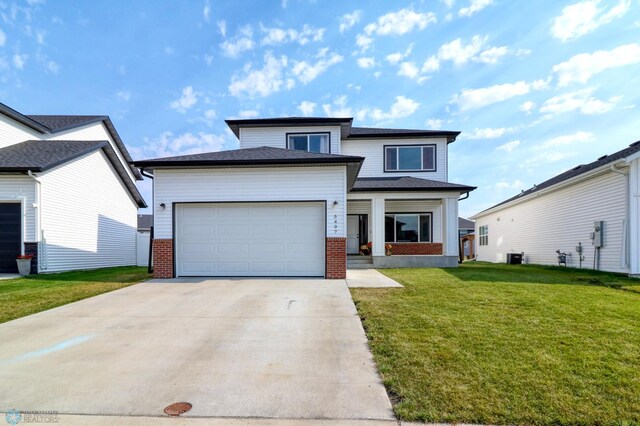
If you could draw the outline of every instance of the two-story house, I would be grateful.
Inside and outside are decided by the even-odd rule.
[[[454,141],[460,132],[369,128],[352,127],[352,118],[291,118],[227,120],[227,124],[239,140],[241,149],[139,161],[134,165],[154,174],[154,273],[156,277],[193,276],[322,276],[336,279],[346,277],[347,254],[359,255],[362,246],[371,243],[373,267],[430,266],[456,267],[458,256],[458,199],[476,188],[447,182],[448,144]],[[386,244],[391,246],[391,256],[386,256]]]
[[[108,116],[67,115],[25,115],[0,103],[0,273],[17,273],[16,256],[23,254],[32,255],[31,273],[85,269],[136,264],[136,224],[138,207],[147,207],[134,182],[142,179],[139,170],[130,164],[132,160],[124,144]]]

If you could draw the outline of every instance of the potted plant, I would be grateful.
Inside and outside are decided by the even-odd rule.
[[[34,255],[27,254],[23,255],[19,255],[16,259],[19,273],[21,276],[30,275],[31,271],[31,263],[33,256]]]
[[[392,254],[392,245],[387,243],[386,245],[385,243],[385,251],[387,256],[391,256]]]

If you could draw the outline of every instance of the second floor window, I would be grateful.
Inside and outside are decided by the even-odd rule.
[[[479,244],[480,246],[484,246],[488,245],[488,225],[484,225],[479,227]]]
[[[436,145],[406,145],[404,146],[385,146],[385,151],[384,172],[415,171],[436,171]]]
[[[329,133],[313,133],[309,134],[291,134],[287,135],[288,140],[287,143],[289,149],[290,149],[321,153],[329,153]]]

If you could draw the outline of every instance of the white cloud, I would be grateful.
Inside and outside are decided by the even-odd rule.
[[[210,4],[209,0],[207,0],[203,8],[203,17],[206,22],[209,22],[210,20],[210,13],[211,11]]]
[[[372,119],[379,121],[391,120],[399,118],[403,118],[412,115],[418,109],[420,105],[417,101],[401,96],[396,96],[394,104],[391,105],[390,110],[386,112],[379,109],[373,109],[369,114]]]
[[[304,84],[307,84],[323,73],[330,67],[338,63],[342,62],[343,58],[341,55],[334,53],[328,53],[328,49],[326,48],[320,50],[320,51],[316,57],[317,62],[314,64],[304,61],[296,61],[292,69],[293,74]]]
[[[21,71],[24,67],[28,58],[28,55],[24,54],[14,54],[12,58],[12,62],[15,68]]]
[[[594,88],[589,88],[553,97],[547,100],[540,108],[540,112],[551,114],[559,114],[578,110],[581,113],[587,115],[601,114],[609,111],[614,108],[616,104],[621,100],[621,97],[611,97],[606,101],[600,100],[592,96]]]
[[[414,63],[410,62],[402,62],[400,65],[398,72],[398,75],[407,77],[413,79],[414,79],[419,76],[420,70]]]
[[[430,56],[424,63],[422,67],[422,72],[434,72],[440,69],[440,63],[439,59],[435,56]]]
[[[131,96],[131,93],[128,91],[118,91],[116,94],[117,97],[125,102],[130,100]]]
[[[334,99],[333,104],[323,104],[322,107],[324,112],[327,116],[334,117],[349,117],[353,115],[351,108],[347,107],[346,103],[347,101],[347,97],[343,95]]]
[[[476,56],[481,50],[488,37],[482,37],[478,35],[472,37],[471,44],[463,45],[460,38],[454,40],[441,46],[438,51],[438,58],[441,60],[447,60],[452,62],[456,65],[460,65],[464,64]]]
[[[425,124],[429,129],[436,130],[442,129],[444,123],[443,120],[439,119],[426,119]]]
[[[520,144],[521,142],[518,140],[515,140],[508,142],[496,147],[496,150],[503,151],[510,153],[514,151]]]
[[[342,34],[347,30],[351,28],[359,22],[362,14],[362,10],[357,10],[350,13],[343,15],[340,19],[339,29]]]
[[[503,181],[498,182],[492,186],[494,187],[494,188],[498,190],[513,189],[521,189],[525,187],[524,182],[518,179],[514,180],[516,181],[511,182]]]
[[[569,60],[553,66],[552,70],[558,78],[558,85],[561,87],[575,82],[582,83],[586,83],[594,76],[608,69],[638,63],[640,62],[640,44],[634,43],[617,47],[609,51],[601,50],[590,54],[586,53],[573,56]]]
[[[515,132],[518,129],[514,127],[502,127],[500,128],[476,128],[469,134],[465,136],[468,139],[491,139],[498,138],[506,134]]]
[[[220,20],[216,22],[218,29],[220,33],[223,37],[226,37],[226,30],[227,32],[226,21],[224,20]]]
[[[455,1],[456,0],[441,0],[445,5],[447,8],[451,8],[454,5]]]
[[[509,51],[505,45],[500,47],[492,47],[485,50],[481,52],[475,60],[478,62],[493,64],[497,63],[500,58],[506,55]]]
[[[390,63],[394,65],[398,64],[400,61],[409,56],[412,52],[414,45],[412,42],[404,52],[397,52],[390,54],[386,56],[386,60]]]
[[[212,120],[216,118],[217,116],[217,114],[215,110],[213,109],[209,109],[204,112],[204,117],[208,120]]]
[[[223,53],[226,56],[234,58],[238,57],[242,52],[253,49],[255,47],[255,43],[253,40],[253,29],[249,26],[245,26],[239,30],[239,33],[233,38],[220,43]]]
[[[308,101],[302,101],[297,107],[298,110],[305,116],[309,116],[313,115],[314,112],[316,107],[316,103]]]
[[[250,63],[245,65],[241,75],[236,74],[232,76],[232,80],[229,86],[230,93],[234,96],[241,96],[244,94],[251,97],[260,96],[267,96],[273,93],[280,91],[285,84],[283,73],[288,63],[287,56],[274,57],[271,52],[267,52],[264,57],[264,66],[260,69],[253,69]]]
[[[172,55],[175,51],[176,50],[172,47],[168,46],[163,49],[165,50],[163,50],[166,55]]]
[[[543,143],[535,147],[534,150],[541,151],[572,145],[589,143],[595,140],[595,137],[592,133],[583,131],[578,131],[572,134],[564,135],[553,138],[547,140]]]
[[[458,12],[458,15],[462,17],[469,17],[487,7],[493,4],[493,0],[470,0],[469,6],[461,8]]]
[[[631,0],[622,0],[615,6],[607,10],[599,7],[601,0],[587,0],[572,4],[563,8],[561,15],[555,18],[551,30],[551,34],[556,38],[564,42],[578,38],[617,18],[621,17],[626,14],[629,9],[631,4]]]
[[[360,34],[356,36],[356,45],[361,48],[362,52],[368,50],[373,42],[373,38],[367,36],[363,34]]]
[[[169,106],[177,111],[181,113],[186,113],[186,111],[192,107],[197,103],[200,93],[194,91],[192,86],[186,86],[182,91],[182,96],[178,99],[171,102]]]
[[[6,41],[6,36],[4,32],[0,29],[0,47],[4,46],[4,45]]]
[[[364,30],[365,34],[369,36],[374,34],[381,35],[402,35],[410,32],[415,29],[422,30],[430,23],[436,23],[436,15],[430,12],[424,13],[416,12],[410,9],[406,8],[395,12],[391,12],[379,17],[376,21],[367,25]]]
[[[480,108],[489,105],[507,100],[514,97],[523,95],[528,93],[532,90],[542,90],[548,83],[541,80],[537,80],[531,83],[523,81],[512,83],[500,84],[484,88],[476,89],[465,89],[461,92],[453,96],[451,103],[457,104],[461,111],[465,111]]]
[[[60,68],[59,64],[58,64],[54,61],[50,60],[46,62],[46,67],[48,71],[54,74],[57,74]]]
[[[154,158],[210,152],[220,151],[223,147],[225,141],[224,136],[201,132],[196,134],[186,133],[180,135],[176,135],[168,131],[163,133],[158,137],[153,139],[145,138],[143,147],[130,146],[129,149],[134,158]]]
[[[534,102],[530,101],[526,101],[520,105],[519,108],[519,109],[527,114],[531,114],[531,112],[535,109],[536,105]]]
[[[265,35],[261,41],[261,45],[276,45],[291,42],[295,42],[301,45],[305,45],[311,41],[321,41],[323,37],[325,30],[324,28],[315,28],[305,24],[301,30],[276,28],[268,28],[261,25],[261,30]]]
[[[372,57],[362,57],[357,60],[357,62],[359,67],[367,69],[375,66],[375,59]]]
[[[254,118],[259,117],[260,114],[259,111],[255,110],[241,110],[239,113],[239,117],[242,118]]]

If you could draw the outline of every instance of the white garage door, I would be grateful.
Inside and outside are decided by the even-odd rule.
[[[325,276],[325,203],[220,203],[216,204],[181,204],[176,207],[176,271],[178,276]]]

